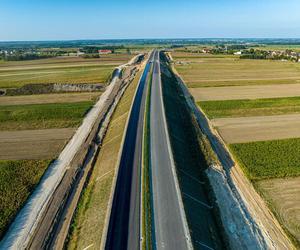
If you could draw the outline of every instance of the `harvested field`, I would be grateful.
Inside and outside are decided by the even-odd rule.
[[[123,95],[114,113],[106,135],[96,162],[89,182],[81,198],[75,218],[68,244],[67,249],[83,249],[89,247],[90,250],[99,249],[101,242],[101,238],[105,222],[109,199],[110,199],[112,185],[115,174],[117,161],[125,126],[133,98],[138,81],[142,71],[140,71]]]
[[[299,193],[300,187],[300,176],[295,178],[289,178],[279,179],[265,180],[257,182],[256,185],[262,194],[269,205],[271,209],[276,215],[281,224],[285,227],[294,240],[295,244],[300,248],[300,197]]]
[[[289,115],[284,115],[264,116],[250,117],[228,118],[224,118],[212,119],[212,124],[215,126],[226,143],[239,143],[272,140],[279,139],[296,138],[300,138],[300,114],[293,114]]]
[[[14,131],[0,131],[0,160],[23,160],[28,159],[32,160],[45,159],[52,159],[57,157],[66,143],[72,136],[75,131],[75,128],[64,128],[60,129],[54,129],[36,130]]]
[[[5,161],[1,160],[0,163],[0,226],[0,241],[8,226],[15,216],[17,212],[22,206],[29,196],[40,179],[50,162],[50,160],[37,161],[33,160],[9,161]]]
[[[266,85],[244,86],[235,86],[212,88],[208,87],[200,88],[191,88],[190,91],[196,101],[226,100],[251,99],[274,98],[287,97],[291,97],[300,96],[300,83],[298,84],[286,84]]]
[[[58,103],[73,103],[78,102],[93,101],[98,97],[100,97],[101,93],[97,92],[90,92],[86,93],[73,93],[51,94],[34,95],[16,96],[6,96],[0,97],[0,106],[18,105],[37,104]]]
[[[203,101],[197,103],[202,108],[209,118],[237,117],[260,116],[279,115],[296,113],[300,113],[300,97],[290,97],[286,98],[273,98],[246,100],[234,100],[212,101]]]
[[[128,61],[133,55],[116,54],[114,55],[105,55],[97,59],[86,59],[78,57],[45,59],[29,61],[7,62],[0,64],[0,88],[11,88],[20,87],[26,84],[43,83],[106,83],[112,72],[115,67]]]
[[[56,94],[36,95],[14,96],[4,96],[0,97],[0,106],[19,105],[35,104],[56,103],[72,103],[76,102],[95,101],[96,98],[100,97],[101,93],[97,92],[91,92],[87,93],[68,93]]]
[[[86,113],[93,104],[93,101],[84,101],[86,102],[69,103],[39,104],[17,105],[4,106],[0,106],[0,130],[20,130],[35,129],[58,128],[75,127],[79,125],[84,117]]]
[[[199,87],[220,86],[247,85],[272,84],[283,84],[300,83],[300,65],[295,63],[289,62],[262,60],[246,60],[231,56],[217,55],[211,55],[191,53],[174,52],[172,55],[175,61],[175,67],[180,75],[181,75],[189,88]]]
[[[299,152],[300,144],[300,138],[296,139],[291,139],[255,142],[235,144],[230,144],[229,147],[239,164],[243,169],[248,178],[253,181],[272,178],[292,177],[300,175],[300,156]]]

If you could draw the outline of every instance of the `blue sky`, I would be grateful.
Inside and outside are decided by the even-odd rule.
[[[15,40],[44,40],[67,39],[103,39],[126,38],[192,38],[215,37],[221,38],[250,37],[263,38],[267,37],[300,38],[300,0],[187,0],[183,1],[175,0],[153,0],[149,1],[135,0],[6,0],[0,0],[0,41]]]

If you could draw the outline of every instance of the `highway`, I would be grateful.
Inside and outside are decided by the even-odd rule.
[[[151,91],[150,118],[150,143],[151,165],[152,185],[153,207],[153,213],[155,241],[153,243],[158,250],[162,249],[183,250],[193,248],[191,244],[189,231],[184,210],[176,173],[169,137],[165,114],[162,92],[159,56],[159,51],[155,51],[154,60]]]
[[[129,118],[128,125],[123,146],[117,179],[113,200],[111,212],[105,247],[105,249],[128,249],[132,250],[136,249],[140,249],[140,225],[141,213],[140,209],[141,187],[142,146],[143,138],[143,130],[145,106],[145,102],[147,91],[146,84],[148,81],[148,75],[150,67],[150,62],[153,57],[153,53],[152,53],[146,65],[142,76],[139,83]]]

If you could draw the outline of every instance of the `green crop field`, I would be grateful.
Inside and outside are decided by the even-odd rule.
[[[244,100],[235,100],[213,101],[202,101],[197,103],[204,111],[208,116],[210,118],[235,117],[254,116],[277,115],[285,114],[300,113],[300,97],[288,97],[286,98],[270,98],[266,99]]]
[[[17,105],[9,106],[1,106],[0,111],[0,130],[11,130],[34,129],[55,128],[74,127],[78,126],[81,122],[84,116],[89,109],[93,105],[94,101],[87,101],[83,102],[74,103],[44,104]]]
[[[40,179],[50,162],[49,160],[37,161],[30,160],[14,161],[5,161],[1,160],[0,163],[0,238],[2,237],[9,224],[13,219],[17,212],[22,206]]]
[[[0,71],[0,88],[7,88],[20,87],[26,84],[43,83],[106,83],[110,76],[112,72],[115,65],[94,66],[84,65],[82,66],[71,67],[43,68],[35,69],[35,68],[24,70],[18,70]]]
[[[287,62],[264,60],[242,60],[237,57],[222,55],[216,55],[192,53],[174,52],[172,55],[175,62],[175,67],[178,72],[183,78],[187,85],[191,88],[203,87],[224,86],[249,85],[268,84],[285,84],[300,83],[300,64],[291,62]]]
[[[234,144],[228,145],[231,151],[243,169],[246,175],[253,181],[272,178],[300,176],[300,156],[299,152],[300,144],[300,139],[296,139],[276,140],[270,141],[254,142],[248,143]]]
[[[103,55],[99,58],[88,59],[77,57],[61,57],[36,60],[22,61],[9,61],[0,63],[0,88],[13,88],[20,87],[27,84],[44,83],[106,83],[112,72],[115,67],[128,61],[133,57],[133,55],[119,54],[113,54],[109,55]]]

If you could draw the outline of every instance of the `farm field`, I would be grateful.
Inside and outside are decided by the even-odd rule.
[[[29,61],[5,62],[0,64],[0,88],[14,88],[23,86],[27,84],[42,83],[101,83],[105,84],[109,78],[114,68],[119,65],[127,62],[133,55],[115,54],[113,55],[105,55],[97,59],[85,59],[77,57],[65,58],[54,58]]]
[[[300,138],[292,139],[279,140],[243,143],[235,144],[230,144],[229,147],[232,152],[250,180],[254,181],[264,179],[272,178],[291,177],[300,175],[300,156],[299,152],[300,142]]]
[[[13,219],[17,212],[22,206],[40,179],[50,162],[50,160],[44,160],[40,161],[32,160],[24,160],[14,161],[0,160],[0,225],[0,239],[1,239],[5,231],[10,223]]]
[[[238,143],[258,141],[262,141],[279,139],[296,138],[300,138],[300,114],[295,114],[291,115],[281,115],[265,116],[245,117],[227,118],[223,118],[211,119],[212,123],[218,130],[220,134],[226,143]]]
[[[86,93],[71,93],[49,94],[32,95],[18,96],[4,96],[0,97],[0,108],[1,110],[1,106],[20,105],[37,104],[58,103],[73,103],[78,102],[93,101],[97,98],[100,97],[101,93],[99,92],[90,92]]]
[[[61,103],[39,104],[17,105],[1,106],[0,113],[0,130],[16,130],[35,129],[58,128],[74,127],[78,126],[81,122],[84,116],[89,109],[93,105],[93,101],[84,101],[86,102],[70,103]]]
[[[55,129],[33,130],[11,131],[0,131],[0,160],[23,160],[27,159],[31,160],[44,159],[52,159],[56,158],[63,148],[67,141],[71,138],[75,131],[75,128],[63,128],[61,129]]]
[[[288,231],[296,245],[296,246],[300,247],[300,198],[299,194],[300,186],[300,177],[293,178],[281,178],[268,180],[258,181],[256,185],[263,195],[266,201],[269,203],[272,210],[276,215],[282,225],[285,225]]]
[[[210,55],[193,53],[173,52],[172,56],[175,61],[175,67],[178,72],[186,83],[189,88],[221,86],[251,85],[284,84],[300,83],[300,65],[295,63],[288,62],[261,60],[242,60],[237,57],[220,55]]]
[[[239,165],[257,190],[262,196],[297,248],[300,248],[299,231],[300,222],[299,211],[300,202],[299,197],[300,158],[299,156],[300,140],[300,64],[288,62],[261,60],[241,60],[233,57],[206,55],[178,52],[172,53],[175,63],[175,67],[189,88],[197,103],[206,114],[225,142]]]
[[[190,88],[190,92],[194,97],[196,101],[224,100],[232,100],[249,99],[270,98],[291,97],[300,96],[300,83],[298,84],[282,84],[270,85],[236,86],[218,87],[217,89],[214,87]]]
[[[90,245],[92,249],[98,249],[101,243],[101,238],[105,221],[106,214],[112,186],[115,174],[119,151],[121,146],[122,139],[127,119],[133,98],[142,70],[139,71],[133,81],[125,92],[118,105],[114,113],[107,132],[88,184],[81,198],[72,228],[68,244],[67,249],[83,249]]]
[[[287,114],[300,113],[300,97],[289,97],[287,98],[268,98],[264,99],[242,100],[234,100],[212,101],[202,101],[197,103],[203,110],[207,114],[209,118],[237,117],[260,116],[280,115]]]

